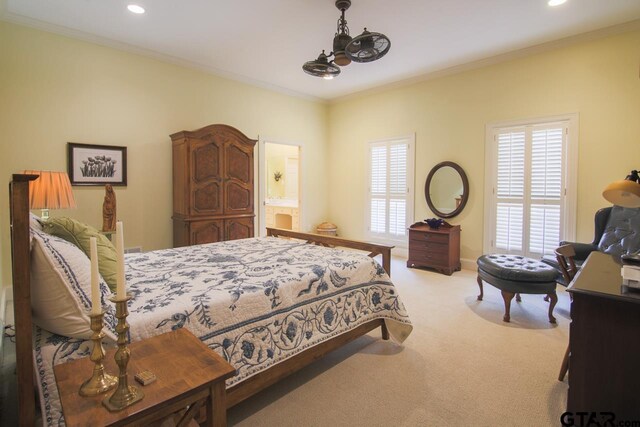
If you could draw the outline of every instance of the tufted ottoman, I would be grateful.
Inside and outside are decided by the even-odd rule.
[[[483,280],[501,290],[505,306],[505,314],[502,321],[510,322],[510,309],[511,301],[516,295],[516,301],[521,302],[520,294],[546,294],[551,301],[548,314],[550,323],[557,323],[553,315],[553,310],[558,300],[555,290],[557,273],[555,269],[544,263],[523,256],[499,254],[491,254],[479,257],[477,261],[478,269],[477,281],[480,288],[480,293],[477,298],[481,302],[483,298]]]

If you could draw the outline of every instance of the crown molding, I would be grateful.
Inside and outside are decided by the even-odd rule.
[[[573,45],[588,41],[598,40],[609,36],[640,30],[640,19],[620,24],[540,44],[464,63],[430,71],[425,70],[414,75],[400,80],[387,83],[342,96],[333,98],[328,101],[329,105],[334,105],[345,101],[377,94],[431,80],[493,65]]]
[[[306,94],[241,75],[225,71],[196,62],[161,53],[104,37],[73,29],[12,13],[6,11],[6,0],[0,0],[0,20],[58,35],[130,53],[139,55],[182,67],[197,70],[218,77],[289,96],[326,105],[328,100]]]

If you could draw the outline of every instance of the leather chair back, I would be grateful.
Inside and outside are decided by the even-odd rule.
[[[624,254],[636,253],[640,251],[640,208],[625,208],[618,206],[612,206],[607,223],[601,238],[598,243],[598,250],[618,257]]]

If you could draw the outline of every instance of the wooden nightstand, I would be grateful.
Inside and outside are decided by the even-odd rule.
[[[423,267],[432,268],[442,273],[449,275],[461,269],[460,254],[460,226],[456,225],[452,226],[446,223],[437,229],[433,229],[426,224],[422,223],[415,223],[409,229],[409,249],[407,267]]]
[[[106,426],[135,425],[145,425],[173,414],[184,417],[185,426],[193,416],[197,416],[201,407],[206,407],[207,426],[226,426],[226,399],[225,380],[235,374],[234,368],[187,330],[181,329],[130,344],[131,358],[128,365],[129,383],[141,388],[145,396],[143,400],[118,412],[111,413],[100,402],[113,391],[94,397],[81,397],[78,393],[81,383],[91,375],[93,365],[88,357],[55,366],[54,370],[63,411],[67,426],[102,425]],[[134,374],[147,369],[156,374],[157,380],[145,387],[134,381]],[[118,370],[113,358],[116,348],[108,351],[103,362],[108,372],[117,376]]]

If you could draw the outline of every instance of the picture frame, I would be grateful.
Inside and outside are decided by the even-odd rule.
[[[68,163],[67,161],[69,179],[74,186],[102,186],[109,183],[113,186],[127,186],[127,147],[123,146],[115,146],[87,144],[68,142],[67,147]]]

